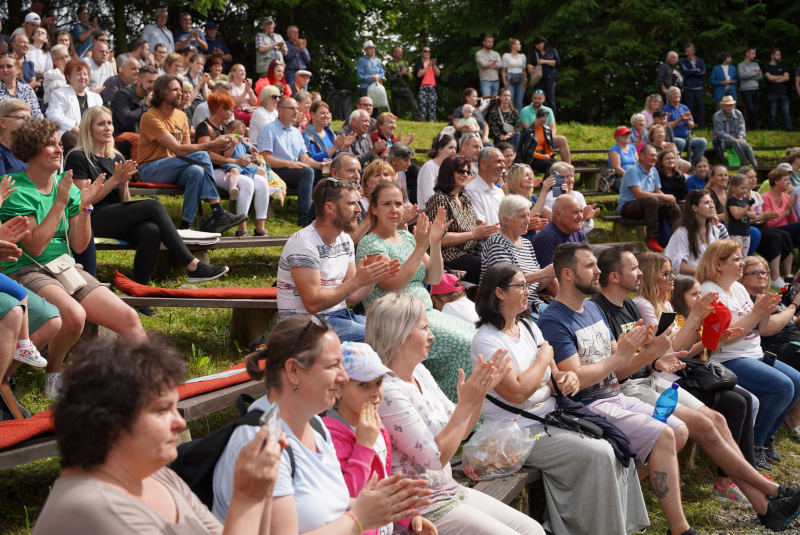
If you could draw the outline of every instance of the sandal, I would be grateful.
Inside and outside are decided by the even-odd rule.
[[[254,236],[261,237],[268,236],[268,232],[265,228],[263,231],[254,231]]]
[[[235,237],[250,237],[250,234],[246,231],[236,230],[235,233]]]

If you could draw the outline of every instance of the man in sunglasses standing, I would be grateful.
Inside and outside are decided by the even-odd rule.
[[[310,225],[291,236],[281,254],[277,277],[278,307],[280,319],[296,316],[318,315],[328,321],[342,341],[363,342],[366,317],[352,313],[346,306],[356,304],[369,294],[376,282],[394,276],[400,269],[400,261],[365,258],[356,267],[355,260],[355,246],[349,234],[356,229],[360,209],[357,182],[341,178],[329,177],[318,182],[312,192],[317,219]],[[335,157],[332,167],[341,168],[343,159],[352,159],[351,155],[343,153]]]
[[[298,113],[298,103],[292,98],[285,97],[280,100],[277,107],[278,119],[266,125],[259,131],[257,141],[257,148],[266,162],[284,181],[289,188],[297,188],[299,209],[298,218],[298,225],[307,226],[314,178],[314,169],[321,170],[323,164],[314,160],[309,156],[307,147],[299,130],[292,125]]]

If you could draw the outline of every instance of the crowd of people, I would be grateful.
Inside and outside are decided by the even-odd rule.
[[[0,58],[0,329],[0,397],[13,419],[30,415],[12,394],[13,373],[22,363],[44,369],[44,394],[56,400],[54,418],[64,472],[54,486],[33,533],[170,530],[186,533],[393,533],[393,522],[414,533],[633,534],[651,524],[638,480],[648,478],[672,534],[695,534],[683,512],[677,454],[692,438],[719,468],[711,495],[753,509],[764,527],[781,532],[800,514],[800,489],[761,476],[782,460],[774,439],[782,425],[800,442],[800,361],[790,343],[800,343],[799,294],[786,301],[767,290],[782,287],[800,243],[800,148],[791,148],[760,191],[746,129],[753,126],[761,74],[752,49],[736,70],[725,53],[710,75],[716,102],[712,141],[721,163],[712,167],[704,155],[708,142],[690,133],[705,123],[702,88],[706,65],[689,44],[684,59],[671,52],[658,74],[660,90],[614,134],[603,179],[619,191],[618,211],[624,218],[645,220],[648,251],[636,256],[629,246],[590,246],[598,208],[577,191],[568,138],[557,134],[555,91],[560,54],[539,36],[529,57],[515,38],[501,58],[488,34],[476,56],[480,91],[467,87],[448,127],[435,137],[425,165],[412,164],[414,133],[397,131],[404,103],[416,120],[435,120],[441,70],[429,46],[412,66],[397,45],[385,66],[368,40],[357,66],[360,93],[356,108],[337,130],[328,104],[310,88],[312,58],[297,26],[277,35],[273,17],[263,18],[255,44],[256,83],[231,55],[212,20],[197,28],[185,12],[176,30],[166,29],[167,11],[161,9],[122,55],[111,56],[108,36],[82,6],[72,31],[58,33],[36,0]],[[278,322],[262,350],[247,357],[247,372],[269,390],[249,411],[280,410],[280,437],[257,425],[239,425],[229,436],[213,471],[213,504],[202,503],[191,487],[165,466],[175,459],[177,434],[186,424],[177,410],[177,387],[184,379],[185,365],[173,351],[145,333],[139,317],[155,310],[128,307],[96,278],[95,237],[121,240],[136,247],[132,279],[148,285],[162,243],[186,268],[189,282],[212,281],[229,271],[194,259],[180,234],[191,229],[247,237],[250,207],[254,207],[254,235],[264,236],[270,197],[288,187],[297,190],[299,230],[286,242],[277,267]],[[542,471],[547,502],[544,524],[455,481],[449,461],[477,426],[512,418],[540,438],[524,464]],[[655,403],[688,364],[710,361],[736,375],[738,384],[721,392],[695,386],[678,390],[678,405],[671,417],[654,418]],[[130,179],[148,184],[175,184],[186,191],[177,229],[159,200],[131,200]],[[63,372],[63,362],[87,321],[107,327],[122,339],[96,341]],[[777,88],[789,79],[776,48],[765,71],[769,105],[789,111]],[[602,439],[540,422],[560,410],[603,427]],[[377,110],[370,92],[385,82],[391,90],[393,112]],[[731,319],[717,331],[703,325],[710,315]],[[235,215],[222,208],[220,188],[236,203]],[[678,313],[662,333],[656,330],[664,314]],[[748,117],[735,108],[739,82]],[[534,85],[529,106],[523,106],[527,85]],[[474,302],[465,292],[477,285]]]

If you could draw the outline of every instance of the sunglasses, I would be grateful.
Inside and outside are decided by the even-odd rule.
[[[289,353],[293,355],[295,351],[300,342],[312,324],[326,332],[329,330],[321,318],[316,315],[311,315],[309,323],[306,326],[300,333],[298,337],[292,347]]]
[[[277,100],[281,99],[280,98],[280,95],[271,95],[271,98]]]
[[[534,90],[534,94],[544,94],[543,90]]]
[[[469,169],[458,169],[454,172],[457,174],[463,175],[465,176],[469,174]]]
[[[340,180],[334,177],[327,177],[324,189],[323,198],[323,206],[326,201],[327,195],[327,190],[330,183],[339,184]]]

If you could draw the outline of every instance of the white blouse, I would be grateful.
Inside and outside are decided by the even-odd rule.
[[[417,203],[420,213],[424,213],[427,200],[434,195],[434,188],[437,180],[440,167],[432,159],[423,164],[418,174],[417,183]]]
[[[51,94],[54,90],[67,86],[67,82],[63,73],[58,68],[53,68],[45,72],[43,80],[44,92],[43,101],[46,103],[50,102]]]
[[[682,262],[685,261],[689,265],[695,267],[698,265],[700,258],[710,244],[719,240],[719,229],[714,225],[710,225],[706,244],[698,243],[700,256],[696,257],[692,256],[689,247],[689,238],[687,228],[681,227],[672,235],[664,253],[670,260],[675,271],[680,274]]]

